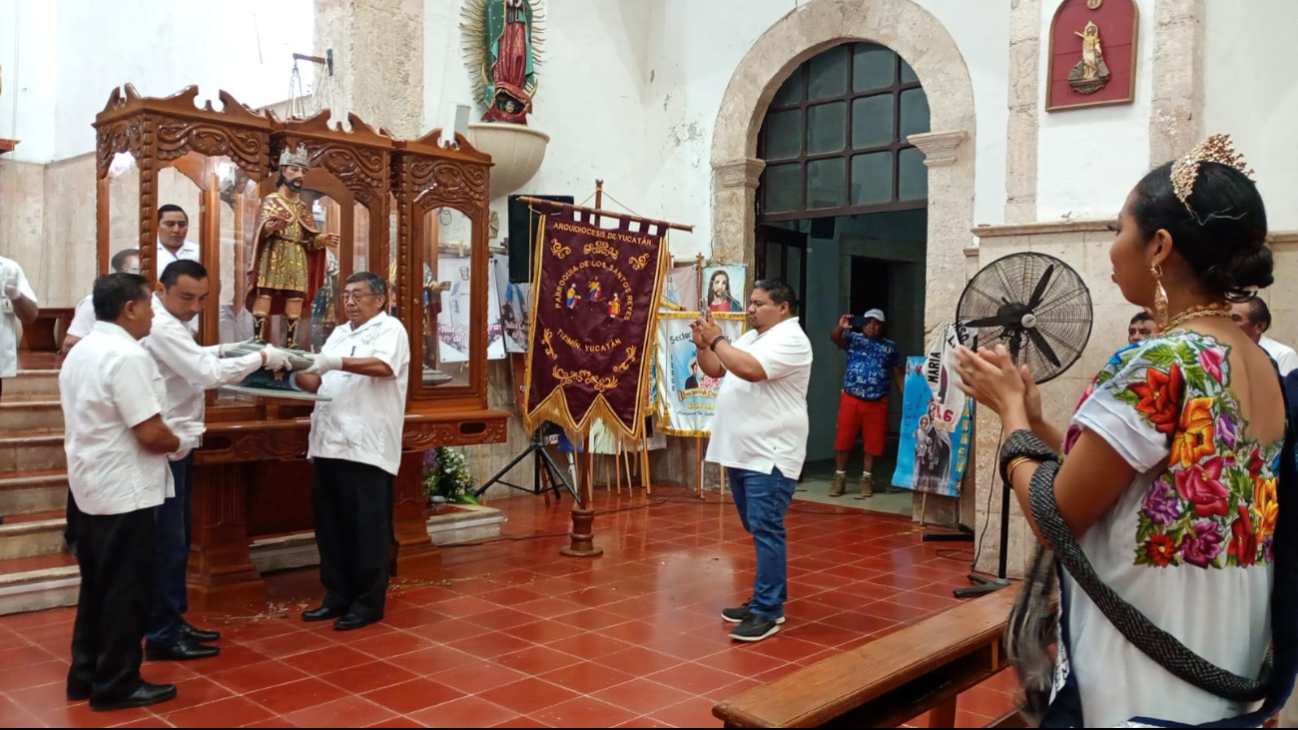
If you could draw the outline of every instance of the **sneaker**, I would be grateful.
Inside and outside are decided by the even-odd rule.
[[[779,628],[779,621],[770,619],[750,612],[747,617],[732,630],[729,635],[733,640],[748,642],[755,642],[760,641],[778,632]]]
[[[859,485],[859,494],[855,499],[870,499],[873,495],[872,475],[871,477],[862,476]]]
[[[731,623],[742,623],[750,614],[750,602],[746,602],[740,606],[722,609],[721,615],[724,620]],[[781,617],[775,619],[775,623],[780,624],[784,623],[785,619],[782,615]]]

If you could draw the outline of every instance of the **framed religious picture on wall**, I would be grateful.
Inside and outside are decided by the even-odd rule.
[[[746,308],[747,267],[743,265],[716,265],[703,267],[701,298],[701,308],[706,308],[715,313],[743,313]]]
[[[1049,35],[1049,64],[1046,92],[1046,111],[1130,103],[1134,100],[1139,11],[1134,0],[1064,0],[1056,10]]]

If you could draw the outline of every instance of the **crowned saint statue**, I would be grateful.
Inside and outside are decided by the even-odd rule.
[[[285,322],[285,347],[295,348],[305,300],[314,298],[324,281],[327,264],[326,248],[335,248],[340,240],[336,234],[322,233],[313,216],[311,207],[300,195],[305,176],[310,166],[309,152],[304,146],[295,150],[285,149],[279,157],[279,174],[276,190],[261,201],[256,224],[254,256],[250,260],[248,305],[253,313],[255,342],[268,342],[270,315],[283,314]]]

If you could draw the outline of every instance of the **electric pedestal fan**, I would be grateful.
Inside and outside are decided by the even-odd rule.
[[[963,343],[971,347],[1005,345],[1016,364],[1028,364],[1037,384],[1056,378],[1076,362],[1087,344],[1093,321],[1092,303],[1089,291],[1081,277],[1069,266],[1055,257],[1038,253],[1020,253],[998,259],[976,273],[963,290],[957,309],[957,330],[970,340]],[[983,595],[1007,586],[1008,515],[1010,510],[1011,486],[1005,483],[1002,490],[999,559],[997,578],[992,579],[970,574],[969,579],[977,585],[955,590],[956,597]]]

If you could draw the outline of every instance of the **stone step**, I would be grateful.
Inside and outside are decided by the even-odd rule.
[[[0,525],[0,560],[35,557],[54,554],[60,552],[64,546],[63,535],[66,524],[64,509],[41,512],[6,516],[5,522]]]
[[[31,558],[0,560],[0,615],[42,610],[55,607],[76,605],[80,582],[79,571],[74,557],[61,553]]]
[[[0,435],[0,477],[17,476],[27,472],[58,470],[66,469],[66,457],[63,444],[63,434],[58,432],[6,432]]]
[[[0,426],[5,432],[20,431],[61,431],[64,426],[61,404],[57,399],[51,400],[44,399],[10,400],[6,392],[4,401],[0,402]]]
[[[61,551],[64,520],[60,512],[57,517],[47,513],[31,515],[24,521],[0,525],[0,615],[75,605],[80,581],[75,558]],[[451,513],[429,516],[427,528],[433,543],[443,545],[498,537],[506,517],[498,510],[487,506],[457,505]],[[258,571],[264,573],[319,564],[313,531],[258,539],[251,546],[251,559]],[[42,540],[56,542],[54,549],[30,556],[4,556],[6,530],[30,545]]]
[[[3,397],[5,402],[12,400],[53,400],[57,402],[59,397],[58,380],[59,370],[20,370],[17,375],[11,378],[6,378],[3,387]]]
[[[66,508],[66,497],[68,486],[66,473],[60,471],[20,474],[16,476],[0,477],[0,516],[11,516],[62,509]]]

